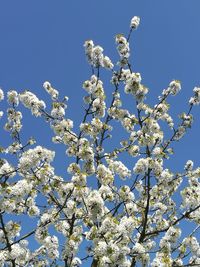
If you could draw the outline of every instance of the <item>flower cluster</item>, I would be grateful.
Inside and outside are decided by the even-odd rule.
[[[104,99],[105,101],[105,95],[103,86],[103,82],[97,77],[98,76],[92,75],[90,80],[85,81],[83,84],[83,88],[87,91],[89,95],[88,96],[84,98],[85,103],[90,104],[91,106],[91,112],[92,112],[98,117],[104,117],[105,115],[105,111],[106,105]]]
[[[8,120],[4,127],[5,130],[10,132],[13,137],[15,137],[20,131],[22,127],[22,121],[21,123],[22,117],[22,113],[19,111],[14,110],[16,109],[10,108],[7,111],[7,118]]]
[[[10,91],[8,91],[7,96],[8,103],[12,106],[15,105],[13,106],[18,106],[19,104],[19,96],[17,92],[18,91],[12,90]]]
[[[104,56],[103,53],[103,48],[100,46],[99,45],[95,46],[92,40],[87,40],[84,45],[85,49],[85,53],[87,57],[89,64],[91,64],[93,67],[98,68],[101,66],[102,67],[104,67],[108,69],[113,69],[113,65],[114,66],[112,62],[108,56]]]
[[[120,176],[120,178],[125,179],[126,177],[130,177],[131,175],[131,171],[120,161],[116,161],[115,159],[115,161],[111,159],[108,159],[107,161],[109,165],[109,169],[112,170],[112,171]]]
[[[35,168],[36,167],[38,168],[42,163],[47,162],[45,163],[50,163],[53,159],[55,155],[55,152],[48,150],[40,146],[38,146],[33,149],[30,149],[23,153],[19,160],[19,162],[18,166],[20,170],[21,173],[27,173],[31,171],[31,169]]]
[[[0,100],[1,102],[4,98],[4,93],[2,89],[0,87]]]
[[[138,16],[134,16],[131,20],[130,27],[133,29],[137,29],[140,23],[140,18]]]
[[[41,116],[41,110],[45,109],[46,105],[45,105],[44,101],[38,99],[36,95],[29,91],[25,91],[19,95],[19,99],[21,102],[25,107],[30,109],[33,115],[37,116]]]
[[[116,42],[118,46],[117,47],[118,52],[120,56],[120,60],[119,63],[122,67],[123,66],[127,65],[129,56],[130,56],[130,52],[129,43],[125,37],[121,34],[118,34],[115,39]]]
[[[181,85],[180,81],[176,80],[172,80],[174,81],[171,81],[168,88],[163,90],[162,95],[166,97],[167,96],[170,94],[174,96],[178,94],[178,93],[181,89]]]
[[[200,103],[200,88],[199,87],[195,87],[193,90],[194,94],[194,96],[190,98],[189,103],[191,105],[199,105]]]
[[[52,100],[56,100],[58,98],[59,92],[51,86],[51,84],[47,81],[45,82],[44,82],[43,86],[46,91],[52,98]]]

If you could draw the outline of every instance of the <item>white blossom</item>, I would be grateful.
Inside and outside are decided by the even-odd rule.
[[[133,169],[134,172],[138,174],[142,174],[147,172],[148,170],[149,164],[149,160],[147,159],[142,158],[140,159],[139,159]]]
[[[57,90],[53,88],[49,82],[47,81],[45,82],[44,82],[43,86],[47,93],[49,93],[52,98],[52,100],[56,100],[57,99],[59,94]]]
[[[4,93],[2,89],[0,87],[0,100],[1,102],[4,98]]]
[[[186,171],[191,171],[193,169],[193,165],[194,165],[193,161],[189,160],[188,160],[185,165],[184,168]]]
[[[38,99],[36,95],[29,91],[24,91],[24,93],[21,93],[19,96],[19,98],[23,105],[31,110],[32,114],[34,114],[36,116],[41,116],[41,110],[45,109],[46,105],[45,105],[44,101]]]
[[[131,20],[131,22],[130,27],[134,29],[137,29],[139,25],[140,21],[140,18],[138,16],[134,16]]]
[[[18,106],[19,102],[19,96],[17,92],[18,91],[12,90],[10,91],[8,91],[7,95],[8,103],[11,105],[15,104],[13,105]]]

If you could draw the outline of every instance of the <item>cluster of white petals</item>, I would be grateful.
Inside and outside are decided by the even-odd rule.
[[[19,133],[22,127],[22,121],[21,123],[22,117],[22,113],[19,111],[14,110],[16,109],[10,108],[8,109],[7,110],[7,117],[8,121],[6,123],[4,127],[5,130],[11,132],[11,134],[13,137],[18,133]]]
[[[200,103],[200,88],[199,87],[195,87],[193,90],[194,94],[194,96],[190,98],[189,103],[191,105],[199,105]]]
[[[0,100],[1,102],[4,98],[4,93],[2,89],[0,87]]]
[[[129,43],[126,38],[122,34],[118,34],[115,39],[116,42],[118,46],[117,47],[118,52],[120,56],[120,59],[119,64],[122,66],[128,65],[127,64],[130,54],[130,50]]]
[[[140,23],[140,18],[138,16],[134,16],[131,20],[130,27],[134,29],[137,29]]]
[[[17,92],[18,91],[12,90],[10,91],[8,91],[7,96],[8,103],[12,106],[15,105],[13,106],[18,106],[19,104],[19,96]]]
[[[100,46],[99,45],[95,46],[93,41],[91,40],[87,40],[84,45],[85,49],[85,53],[87,57],[89,64],[96,68],[103,67],[107,68],[108,69],[113,69],[113,65],[114,66],[112,62],[108,56],[104,56],[103,54],[103,50],[105,50]]]
[[[20,172],[24,173],[29,172],[32,168],[37,167],[39,167],[40,164],[44,162],[48,163],[52,162],[55,155],[55,152],[48,150],[40,146],[38,146],[33,149],[30,149],[23,153],[23,154],[19,160],[19,162],[18,167],[20,168]]]
[[[178,94],[181,89],[181,85],[180,81],[176,80],[172,80],[174,81],[171,81],[167,89],[164,89],[162,93],[163,96],[166,96],[170,94],[174,96]]]
[[[41,110],[45,109],[46,105],[45,105],[44,101],[38,99],[36,95],[29,91],[25,91],[19,95],[19,99],[21,102],[25,107],[30,109],[33,115],[37,116],[41,116]]]
[[[83,88],[87,91],[89,95],[84,98],[84,100],[86,104],[90,104],[92,106],[91,111],[98,117],[104,117],[105,115],[105,111],[106,105],[104,99],[105,101],[105,95],[103,86],[103,82],[95,75],[92,75],[91,78],[83,83]]]
[[[45,82],[44,82],[43,86],[46,91],[52,98],[52,100],[56,100],[58,98],[59,92],[51,86],[51,84],[47,81]]]

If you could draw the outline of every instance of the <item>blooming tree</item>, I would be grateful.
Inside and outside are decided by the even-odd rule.
[[[63,266],[122,267],[145,266],[159,267],[178,266],[200,266],[200,248],[197,238],[200,220],[200,185],[198,181],[200,174],[200,167],[194,169],[192,160],[187,161],[181,172],[175,173],[165,166],[165,162],[173,153],[172,144],[182,138],[193,121],[192,108],[200,103],[200,88],[195,87],[189,102],[188,112],[181,114],[179,123],[176,127],[173,119],[169,114],[168,98],[177,94],[181,88],[179,80],[173,80],[158,98],[158,103],[151,107],[145,100],[149,89],[142,83],[141,74],[133,71],[129,60],[130,54],[129,43],[132,32],[139,27],[140,17],[132,17],[128,37],[120,34],[115,37],[119,56],[119,60],[115,67],[110,58],[103,54],[103,48],[94,44],[92,40],[86,41],[84,45],[87,59],[92,69],[92,76],[82,84],[87,94],[84,98],[85,110],[79,132],[73,131],[73,121],[66,117],[67,97],[60,99],[59,92],[47,81],[43,86],[52,99],[52,107],[48,110],[44,101],[40,100],[34,93],[27,91],[20,93],[12,90],[7,93],[7,100],[9,107],[7,111],[7,122],[3,128],[11,134],[11,145],[1,149],[2,156],[0,163],[0,266]],[[30,109],[33,116],[42,117],[48,122],[54,134],[52,142],[66,146],[66,154],[74,160],[67,167],[68,177],[57,176],[52,164],[55,152],[36,144],[32,137],[26,142],[22,141],[22,114],[19,110],[19,103]],[[111,72],[111,83],[113,87],[112,100],[110,104],[105,101],[104,87],[100,75],[102,67]],[[111,132],[115,133],[116,128],[121,124],[125,133],[125,139],[121,140],[118,147],[109,150],[108,139],[112,140]],[[132,97],[135,104],[135,114],[123,108],[120,95],[124,92]],[[169,139],[161,128],[162,121],[166,122],[170,130]],[[36,222],[31,231],[26,229],[27,220]],[[122,155],[126,155],[126,161],[130,164],[124,164],[121,159]],[[0,89],[0,100],[4,100],[4,93]],[[37,242],[37,246],[33,246],[31,242]],[[187,235],[183,232],[187,226]]]

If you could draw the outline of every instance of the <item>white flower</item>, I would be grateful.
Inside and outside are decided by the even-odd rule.
[[[19,98],[23,105],[31,110],[32,114],[36,116],[41,116],[41,110],[45,109],[46,105],[45,105],[44,101],[39,100],[36,95],[29,91],[25,91],[19,95]]]
[[[7,95],[7,99],[9,104],[11,105],[15,104],[13,105],[18,106],[19,102],[19,100],[18,93],[14,90],[10,90],[12,91],[8,91]]]
[[[103,59],[103,65],[104,67],[109,69],[113,69],[114,66],[112,62],[109,57],[105,56]]]
[[[109,57],[103,55],[103,48],[100,46],[99,45],[95,46],[92,40],[87,40],[84,45],[85,49],[85,53],[87,57],[89,64],[90,64],[97,68],[101,66],[102,67],[109,68],[107,69],[112,69],[113,67],[114,66]]]
[[[7,234],[10,238],[13,237],[20,236],[21,227],[18,223],[14,222],[11,220],[10,221],[9,220],[5,226],[5,229],[7,233]]]
[[[131,172],[121,161],[117,161],[109,160],[109,167],[113,172],[117,173],[120,177],[120,178],[125,179],[126,177],[130,177],[131,176]]]
[[[11,190],[11,194],[15,196],[23,196],[29,193],[31,190],[33,186],[32,183],[28,182],[27,180],[23,179],[24,180],[19,180],[15,185],[10,188]]]
[[[125,84],[124,92],[127,94],[131,94],[140,102],[144,100],[145,98],[145,96],[148,92],[148,88],[141,84],[141,77],[140,73],[132,73],[126,77]]]
[[[184,135],[186,131],[186,128],[183,126],[179,126],[173,138],[173,139],[177,141],[178,140],[180,140]]]
[[[6,261],[8,254],[8,252],[6,251],[2,251],[4,250],[0,251],[0,262],[1,266],[0,264],[1,267],[5,266],[4,263]]]
[[[167,169],[163,170],[160,176],[160,179],[167,181],[169,181],[173,178],[173,174],[168,170],[170,169]]]
[[[144,253],[145,253],[145,249],[143,245],[139,243],[136,243],[133,248],[132,251],[132,252],[141,254]]]
[[[63,118],[65,115],[65,108],[60,105],[55,107],[51,110],[51,116],[58,119]]]
[[[15,245],[12,245],[11,249],[12,247],[12,249],[10,253],[10,257],[13,259],[15,259],[19,260],[19,258],[23,258],[25,255],[26,251],[18,244],[13,244]]]
[[[0,100],[1,102],[4,98],[4,93],[2,89],[0,87]]]
[[[104,165],[103,164],[99,164],[99,166],[97,168],[97,177],[101,183],[101,184],[106,185],[112,182],[114,179],[112,171]]]
[[[182,259],[175,259],[174,262],[175,266],[178,266],[176,267],[181,266],[179,267],[184,266]]]
[[[191,105],[199,105],[200,103],[200,87],[196,87],[193,89],[194,95],[195,96],[190,98],[189,103]]]
[[[138,156],[139,152],[139,148],[140,150],[139,146],[135,145],[133,145],[128,148],[128,153],[133,157],[134,157]]]
[[[59,94],[57,90],[53,88],[49,82],[47,81],[45,82],[44,82],[43,86],[46,91],[46,92],[50,94],[52,98],[52,100],[56,100],[57,99]]]
[[[38,146],[33,149],[30,149],[24,152],[19,160],[19,167],[21,172],[23,173],[30,170],[30,169],[35,167],[36,166],[38,167],[40,163],[44,161],[48,163],[49,163],[54,160],[53,159],[55,155],[55,151],[51,151],[40,146]]]
[[[15,172],[14,166],[13,168],[7,161],[5,161],[0,168],[0,176],[12,177],[15,176],[16,173]]]
[[[180,81],[176,80],[172,80],[174,81],[170,82],[169,87],[170,94],[174,95],[175,96],[181,89],[181,85]]]
[[[30,217],[39,216],[40,212],[39,208],[36,206],[35,207],[35,203],[33,203],[33,204],[28,210],[28,214]]]
[[[130,27],[133,29],[137,29],[139,25],[140,21],[140,17],[136,16],[134,16],[131,20]]]
[[[137,206],[135,206],[137,205],[131,202],[130,202],[125,205],[126,211],[127,211],[129,215],[131,215],[138,210]]]
[[[99,241],[97,247],[95,249],[95,254],[96,256],[100,256],[101,257],[105,255],[107,250],[107,245],[105,241]]]
[[[193,165],[194,165],[193,161],[189,160],[188,160],[185,165],[184,169],[187,171],[191,171],[193,169]]]
[[[104,202],[100,194],[97,190],[95,190],[89,193],[91,194],[88,195],[87,202],[87,206],[90,212],[95,216],[100,215],[98,216],[102,216],[103,214],[103,210]]]
[[[92,57],[93,63],[95,67],[102,66],[103,64],[103,48],[100,46],[98,45],[94,47],[92,51]]]
[[[113,196],[114,196],[112,192],[112,191],[109,186],[103,185],[102,185],[99,190],[99,192],[104,200],[105,199],[112,201],[113,200]]]
[[[160,147],[155,147],[152,152],[155,156],[159,156],[161,154],[162,150]]]
[[[121,66],[125,66],[127,63],[127,59],[128,59],[130,55],[130,51],[129,44],[125,37],[123,35],[119,34],[118,34],[115,39],[117,44],[118,44],[117,49],[121,59],[121,61],[119,62]]]
[[[73,259],[71,263],[71,266],[73,267],[77,267],[81,265],[82,263],[82,261],[77,257],[73,258]]]
[[[132,217],[127,217],[125,216],[121,219],[120,224],[118,227],[118,231],[124,234],[126,234],[131,235],[132,232],[135,228],[136,224],[136,220]]]
[[[71,180],[75,185],[81,186],[85,186],[86,184],[86,175],[82,173],[78,175],[74,175]]]
[[[85,53],[87,57],[89,64],[90,64],[94,63],[92,61],[92,51],[94,47],[94,42],[92,40],[89,40],[85,41],[84,45],[85,49]]]
[[[119,191],[120,198],[121,198],[125,201],[132,201],[134,198],[134,193],[130,191],[130,187],[126,185],[124,186],[122,186]]]
[[[42,215],[40,219],[40,221],[44,226],[46,222],[47,224],[48,220],[49,222],[51,218],[51,214],[46,213],[42,214]]]
[[[47,250],[48,256],[52,259],[58,258],[59,257],[58,246],[59,242],[58,244],[58,238],[55,236],[47,236],[43,241],[44,246],[48,249]]]
[[[142,158],[138,160],[133,169],[133,171],[137,174],[143,174],[147,172],[149,165],[149,160],[144,158]]]
[[[43,83],[43,86],[45,90],[48,90],[51,86],[50,82],[47,81]]]

